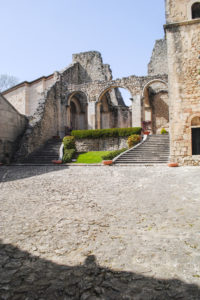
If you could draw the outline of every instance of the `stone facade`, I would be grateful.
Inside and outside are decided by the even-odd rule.
[[[76,139],[76,148],[78,152],[98,151],[109,151],[118,150],[123,148],[127,148],[127,137],[112,137],[114,138],[109,138],[87,139]]]
[[[196,138],[192,137],[193,128],[200,129],[200,123],[198,118],[200,117],[200,44],[200,16],[196,19],[191,19],[192,11],[192,6],[195,2],[200,3],[200,1],[168,0],[166,3],[166,7],[167,25],[165,26],[168,50],[169,87],[170,111],[170,129],[171,147],[170,151],[171,155],[171,160],[178,162],[181,164],[189,164],[200,165],[200,161],[198,155],[193,154],[200,154],[200,130]],[[194,153],[193,147],[195,143],[197,145],[198,151]],[[196,118],[198,119],[196,123],[193,122]]]
[[[25,116],[19,114],[13,106],[0,94],[0,162],[4,162],[8,163],[11,160],[12,156],[16,149],[19,136],[24,132],[27,121]]]

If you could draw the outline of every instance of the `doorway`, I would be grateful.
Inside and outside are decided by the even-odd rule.
[[[200,128],[192,128],[192,155],[200,155]]]

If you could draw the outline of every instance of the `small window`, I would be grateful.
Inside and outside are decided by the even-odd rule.
[[[192,19],[200,18],[200,2],[197,2],[193,4],[192,7]]]

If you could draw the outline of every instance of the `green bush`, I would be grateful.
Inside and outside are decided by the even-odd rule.
[[[127,141],[129,149],[130,148],[134,146],[140,142],[140,135],[136,134],[132,134],[134,135],[129,136]]]
[[[123,148],[119,150],[112,151],[108,154],[107,155],[103,155],[102,158],[104,160],[111,160],[123,152],[127,150],[127,148]]]
[[[64,150],[69,149],[76,149],[75,142],[75,137],[73,136],[66,136],[63,138]]]
[[[64,152],[63,159],[61,160],[65,163],[71,162],[72,159],[76,151],[75,149],[66,149]]]
[[[168,133],[165,128],[162,128],[161,130],[161,134],[168,134]]]
[[[140,134],[141,132],[141,128],[139,127],[133,127],[131,128],[116,128],[106,129],[88,130],[73,130],[71,133],[71,135],[75,137],[76,139],[87,138],[91,138],[95,139],[96,138],[115,137],[126,137],[131,135],[132,134]]]

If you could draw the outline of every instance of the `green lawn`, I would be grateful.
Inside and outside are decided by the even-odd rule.
[[[85,163],[89,164],[96,163],[100,163],[102,160],[101,156],[104,155],[106,155],[113,151],[91,151],[93,152],[88,152],[80,154],[79,154],[75,163]]]

